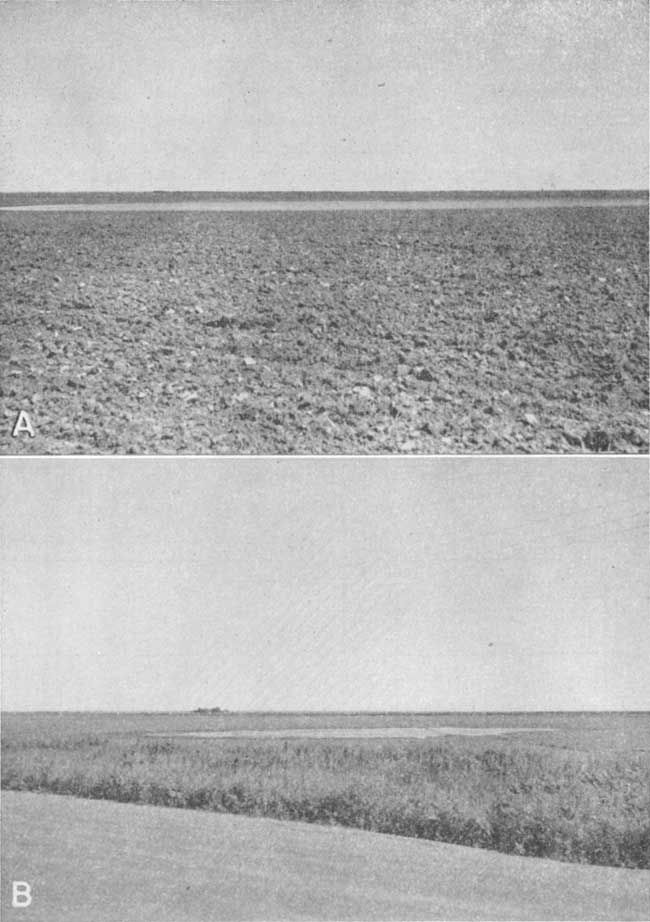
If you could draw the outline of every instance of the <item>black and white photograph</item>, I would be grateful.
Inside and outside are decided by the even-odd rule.
[[[1,530],[5,558],[3,672],[3,919],[51,922],[166,922],[214,920],[647,919],[650,911],[650,670],[648,480],[646,459],[134,459],[4,459],[0,465],[5,516]]]
[[[649,8],[646,0],[0,0],[0,915],[4,922],[613,922],[650,920],[650,668]]]
[[[225,2],[41,2],[0,4],[3,133],[0,139],[0,293],[3,315],[3,422],[0,450],[12,454],[427,454],[648,453],[648,7],[645,0],[265,0]]]

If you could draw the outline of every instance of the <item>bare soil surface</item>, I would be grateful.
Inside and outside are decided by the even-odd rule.
[[[650,907],[650,872],[569,864],[353,830],[184,810],[84,800],[53,795],[2,792],[2,918],[8,920],[55,922],[171,922],[217,920],[299,919],[542,920],[649,919]],[[25,908],[11,908],[11,881],[24,881],[31,886],[32,904]]]
[[[0,281],[2,297],[2,430],[0,450],[6,453],[443,453],[644,452],[648,450],[647,207],[627,206],[430,211],[252,212],[0,213]],[[36,435],[10,436],[19,410],[28,411]]]

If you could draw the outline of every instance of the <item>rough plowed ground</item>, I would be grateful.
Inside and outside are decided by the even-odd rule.
[[[5,453],[389,453],[648,451],[648,342],[647,207],[625,206],[484,211],[51,213],[6,212],[0,215],[3,421],[0,449]],[[36,436],[10,434],[20,409],[28,411]]]

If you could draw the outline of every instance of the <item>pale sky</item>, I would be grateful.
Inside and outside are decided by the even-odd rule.
[[[10,2],[0,3],[0,191],[199,189],[238,190],[387,190],[648,188],[648,9],[646,0],[266,0],[231,2],[89,2],[85,0]]]
[[[189,709],[204,706],[244,709],[440,710],[647,709],[650,698],[650,651],[647,459],[562,458],[230,459],[4,459],[0,459],[3,638],[3,707],[7,709]]]

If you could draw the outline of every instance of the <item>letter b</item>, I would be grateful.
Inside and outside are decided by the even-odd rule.
[[[12,881],[12,908],[23,908],[28,906],[32,903],[31,888],[29,883],[22,881]]]

